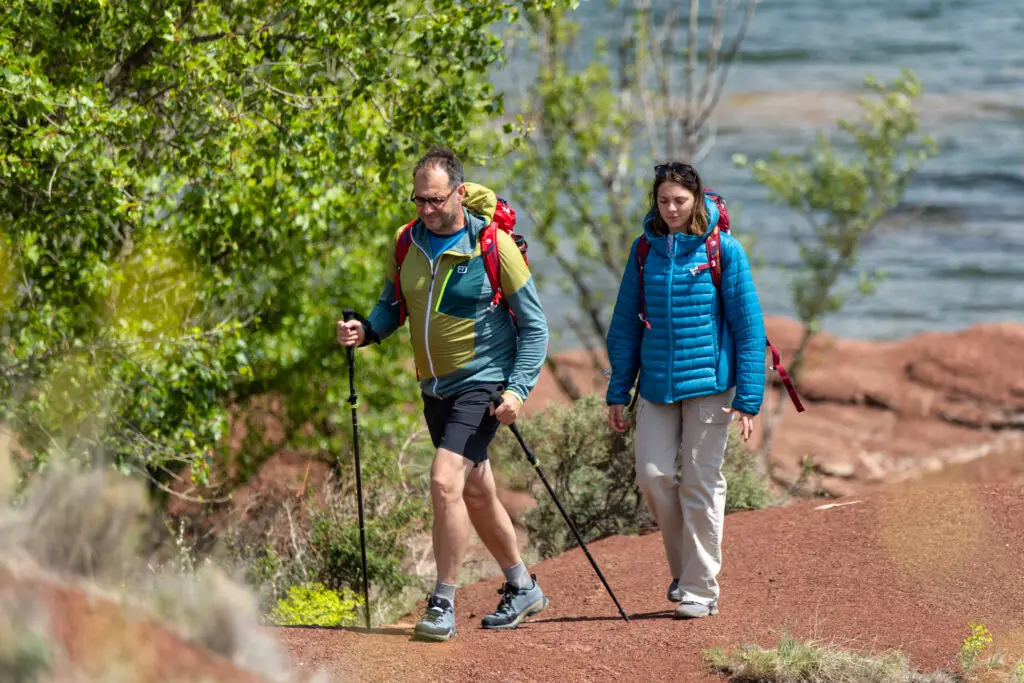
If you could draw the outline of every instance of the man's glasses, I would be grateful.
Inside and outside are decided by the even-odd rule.
[[[660,179],[665,176],[670,172],[683,176],[695,174],[694,168],[687,164],[676,162],[677,163],[665,164],[659,164],[654,167],[656,178]]]
[[[430,198],[419,197],[414,194],[409,199],[415,204],[417,208],[422,208],[428,204],[434,208],[440,208],[446,203],[458,188],[457,186],[444,197],[428,197]]]

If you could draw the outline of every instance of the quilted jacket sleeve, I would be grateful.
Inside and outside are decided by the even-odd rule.
[[[624,271],[612,317],[608,330],[606,342],[612,372],[606,396],[606,404],[611,405],[624,405],[629,403],[632,389],[640,367],[641,348],[644,326],[639,316],[641,312],[640,299],[639,272],[635,260],[637,241],[634,241]]]
[[[751,273],[748,259],[741,244],[730,236],[723,236],[722,245],[723,252],[722,297],[726,321],[732,334],[735,346],[736,393],[732,406],[736,410],[755,415],[760,411],[764,393],[766,335],[762,311]]]

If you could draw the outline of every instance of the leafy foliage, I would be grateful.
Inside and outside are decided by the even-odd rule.
[[[328,454],[340,454],[346,447],[344,354],[337,352],[333,327],[342,306],[366,308],[378,293],[383,246],[409,209],[397,202],[406,190],[394,176],[432,140],[458,144],[473,126],[502,111],[502,100],[482,76],[501,59],[501,41],[487,29],[514,16],[510,2],[434,0],[428,6],[403,0],[304,1],[87,0],[83,2],[11,0],[0,23],[0,371],[0,414],[40,466],[55,454],[84,460],[103,454],[126,471],[146,469],[163,482],[159,471],[189,465],[197,485],[210,482],[210,449],[225,437],[228,401],[272,392],[286,397],[289,439]],[[409,352],[402,343],[366,351],[359,378],[363,401],[373,410],[363,424],[367,438],[385,443],[403,438],[412,424],[395,407],[414,392],[413,379],[390,371]],[[251,475],[264,453],[236,462],[239,479]],[[375,475],[389,468],[371,451],[367,465]]]
[[[425,512],[422,506],[412,503],[401,509],[393,510],[382,519],[372,521],[365,526],[367,550],[367,571],[375,586],[386,595],[395,594],[409,583],[409,578],[402,570],[402,561],[406,554],[405,540],[408,533],[413,530],[412,523]],[[325,584],[334,589],[361,587],[361,554],[358,525],[327,516],[320,516],[314,522],[311,533],[311,548],[319,559],[320,575]]]
[[[350,591],[345,591],[341,594],[319,583],[291,586],[287,596],[279,601],[267,618],[270,623],[280,626],[324,626],[331,627],[352,625],[358,620],[358,612],[363,604],[363,599]]]
[[[315,582],[341,594],[351,590],[362,595],[361,549],[354,491],[336,487],[335,482],[329,480],[316,495],[305,501],[289,500],[253,504],[248,524],[235,526],[222,539],[229,558],[244,571],[247,582],[259,589],[263,599],[263,607],[268,610],[287,597],[290,588]],[[378,601],[400,601],[403,589],[416,585],[416,577],[408,572],[407,554],[410,540],[429,528],[429,509],[424,501],[429,491],[429,482],[416,480],[416,488],[403,495],[394,490],[376,505],[365,510],[365,530],[370,591],[375,610],[380,608]]]

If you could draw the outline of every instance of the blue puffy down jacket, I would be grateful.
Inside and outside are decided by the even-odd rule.
[[[717,394],[736,386],[733,409],[754,415],[760,411],[764,393],[766,335],[762,312],[744,249],[732,235],[721,233],[722,276],[720,290],[715,287],[710,269],[697,270],[708,261],[704,236],[678,234],[660,237],[650,231],[654,215],[648,214],[643,228],[651,247],[645,263],[643,288],[650,330],[641,321],[639,274],[635,256],[639,237],[633,244],[620,287],[607,337],[607,346],[612,372],[606,399],[608,405],[627,404],[639,372],[638,394],[648,401],[666,404],[688,398]],[[715,227],[720,213],[712,200],[705,199],[711,228]]]

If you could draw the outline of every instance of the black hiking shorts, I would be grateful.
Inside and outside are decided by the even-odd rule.
[[[499,421],[489,412],[490,394],[501,389],[500,384],[482,384],[445,399],[434,398],[423,394],[424,414],[434,447],[447,449],[470,460],[476,465],[488,460],[488,448],[500,425]]]

